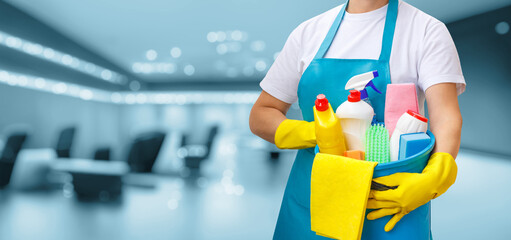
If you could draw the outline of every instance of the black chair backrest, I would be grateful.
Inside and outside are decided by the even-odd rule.
[[[188,135],[186,134],[182,134],[181,137],[181,147],[185,147],[184,146],[188,145]]]
[[[164,140],[166,134],[161,132],[150,132],[139,135],[133,142],[128,156],[128,164],[133,172],[151,172],[153,166],[155,162],[160,150]]]
[[[70,154],[73,143],[74,138],[76,131],[76,127],[69,127],[64,129],[60,132],[60,134],[57,142],[56,149],[57,157],[60,158],[70,158]]]
[[[10,181],[10,180],[16,159],[27,137],[27,134],[19,132],[20,133],[15,133],[9,136],[5,145],[3,151],[0,156],[0,188],[5,187]]]
[[[210,154],[213,143],[217,134],[218,134],[219,129],[220,128],[216,125],[210,128],[207,138],[206,144],[207,152],[205,158],[208,158]]]
[[[109,161],[110,159],[110,153],[111,151],[109,147],[103,147],[96,149],[96,150],[94,154],[94,160],[98,160]]]

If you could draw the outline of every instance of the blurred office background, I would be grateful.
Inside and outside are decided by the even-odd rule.
[[[278,54],[290,32],[300,23],[341,3],[343,1],[229,1],[113,1],[0,0],[0,128],[2,149],[0,159],[0,239],[270,239],[273,233],[284,189],[294,156],[295,151],[280,151],[251,134],[248,125],[249,112],[260,91],[258,84]],[[433,201],[432,231],[435,239],[511,239],[509,221],[511,196],[506,187],[511,181],[511,129],[508,97],[511,90],[511,0],[468,1],[408,0],[411,4],[446,23],[457,46],[468,87],[460,99],[464,122],[457,184],[443,197]],[[289,117],[300,117],[299,109],[293,105]]]

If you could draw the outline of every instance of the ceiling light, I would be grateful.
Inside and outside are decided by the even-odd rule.
[[[132,68],[133,72],[138,73],[151,74],[155,73],[172,74],[176,71],[176,66],[174,63],[162,62],[148,62],[144,63],[138,62],[136,62],[132,64]]]
[[[114,103],[120,103],[122,100],[122,95],[119,93],[115,92],[111,94],[111,101]]]
[[[30,89],[57,94],[61,94],[72,97],[79,98],[86,100],[92,100],[104,102],[113,102],[110,98],[110,93],[107,91],[91,88],[86,87],[74,84],[66,83],[59,81],[46,79],[38,77],[35,77],[23,74],[13,73],[9,73],[8,71],[4,71],[0,69],[0,82],[8,84],[12,86],[18,86],[23,88]]]
[[[259,52],[263,51],[266,47],[266,43],[263,41],[259,41],[261,40],[252,42],[250,48],[251,46],[252,51]]]
[[[34,84],[36,88],[44,88],[46,84],[46,83],[45,79],[41,78],[37,78],[36,80],[35,78]]]
[[[112,72],[106,69],[101,72],[101,77],[105,80],[111,80],[112,78]]]
[[[70,55],[64,54],[66,55],[63,55],[61,60],[64,65],[71,65],[71,64],[73,60],[73,59]]]
[[[189,76],[193,75],[195,73],[195,69],[193,65],[186,65],[184,68],[184,73]]]
[[[228,52],[228,48],[226,44],[219,44],[216,49],[218,54],[223,55],[227,53]]]
[[[93,92],[87,89],[84,89],[80,91],[80,98],[84,100],[91,100],[93,97]]]
[[[237,41],[241,41],[243,38],[243,33],[241,31],[237,30],[236,30],[232,32],[231,35],[232,40]]]
[[[21,40],[18,38],[9,36],[9,37],[6,38],[6,45],[11,48],[20,48],[22,44]]]
[[[85,71],[89,72],[90,73],[94,73],[96,69],[96,66],[94,64],[90,63],[86,63],[84,67]]]
[[[152,49],[151,49],[147,51],[146,52],[146,56],[147,60],[152,61],[156,59],[158,55],[156,51]]]
[[[208,42],[213,43],[217,41],[218,40],[218,36],[216,32],[210,32],[207,34],[207,38]]]
[[[68,54],[60,52],[51,48],[16,37],[0,31],[0,44],[31,55],[35,57],[47,60],[73,69],[92,76],[110,82],[120,84],[125,84],[122,80],[125,77],[120,74],[111,70],[98,66]],[[105,77],[104,72],[105,71],[109,72],[109,76]],[[5,42],[1,40],[5,38]]]
[[[53,49],[49,48],[45,48],[43,52],[44,57],[46,57],[48,59],[52,59],[55,55],[55,53]]]
[[[226,40],[227,36],[228,35],[224,32],[222,31],[218,31],[220,32],[217,32],[217,40],[218,42],[222,42]]]
[[[147,99],[147,96],[145,94],[141,93],[140,93],[139,94],[138,93],[136,97],[136,101],[138,104],[142,104],[146,103]]]
[[[136,81],[131,81],[129,85],[130,90],[135,91],[136,91],[140,90],[141,86],[140,82]]]
[[[126,104],[134,104],[136,101],[136,96],[133,94],[128,94],[125,96],[125,100]]]
[[[170,53],[172,57],[177,59],[178,58],[182,55],[182,52],[180,48],[176,47],[175,47],[171,49]]]
[[[256,70],[261,72],[265,70],[266,70],[267,66],[266,62],[264,60],[260,60],[256,62],[255,67]]]
[[[52,91],[56,94],[61,94],[66,92],[67,90],[67,84],[63,83],[58,83],[53,86]]]
[[[495,29],[495,30],[498,34],[503,35],[508,33],[510,29],[510,27],[509,23],[508,23],[504,21],[503,21],[496,24]]]
[[[28,80],[26,76],[19,76],[18,79],[18,84],[21,86],[26,86],[28,84]]]

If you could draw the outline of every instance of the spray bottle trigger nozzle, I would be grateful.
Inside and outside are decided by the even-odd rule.
[[[365,87],[367,88],[369,86],[374,89],[377,93],[382,94],[376,87],[373,82],[374,81],[372,81],[368,82],[368,83]]]

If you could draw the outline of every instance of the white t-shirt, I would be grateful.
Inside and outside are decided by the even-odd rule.
[[[405,2],[399,1],[398,14],[390,60],[391,83],[416,83],[419,103],[421,112],[424,113],[425,90],[432,86],[441,83],[456,83],[459,96],[465,89],[465,81],[463,76],[457,51],[445,24]],[[276,98],[290,104],[297,101],[297,91],[300,78],[316,54],[334,20],[341,9],[342,5],[315,17],[299,25],[290,35],[283,49],[260,84],[262,89]],[[346,13],[336,36],[325,58],[354,59],[378,59],[381,51],[383,31],[387,9],[387,5],[371,12],[356,14]]]

